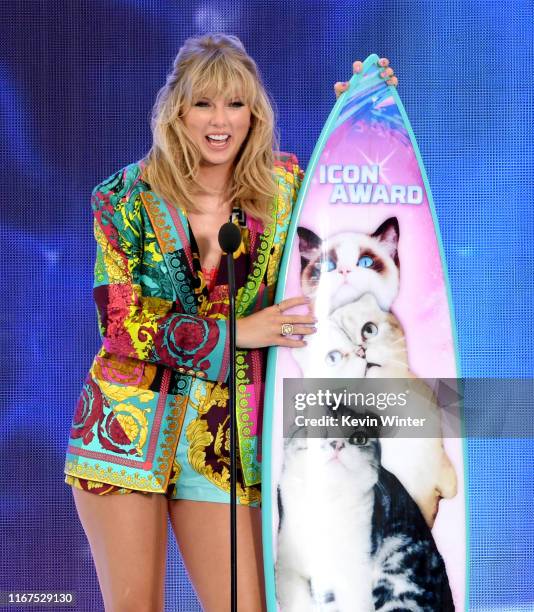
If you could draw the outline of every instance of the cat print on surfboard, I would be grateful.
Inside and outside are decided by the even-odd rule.
[[[462,610],[467,597],[463,441],[441,434],[444,413],[423,379],[458,377],[452,315],[443,256],[428,183],[411,128],[395,88],[388,87],[380,77],[375,54],[366,60],[362,74],[354,75],[346,93],[339,98],[315,147],[297,203],[279,276],[276,301],[302,293],[310,297],[317,322],[317,333],[305,337],[308,346],[297,349],[271,348],[267,368],[263,433],[263,483],[263,528],[266,591],[269,610],[389,610]],[[283,431],[283,378],[405,379],[417,386],[425,397],[425,413],[436,425],[438,434],[431,437],[383,437],[371,427],[361,427],[342,438],[299,437]]]

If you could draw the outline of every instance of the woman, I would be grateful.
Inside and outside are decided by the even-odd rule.
[[[241,227],[242,243],[236,254],[237,314],[238,441],[240,461],[237,490],[238,506],[239,608],[247,611],[264,609],[260,514],[260,431],[266,346],[303,347],[306,335],[315,332],[313,314],[289,315],[286,311],[307,301],[299,296],[273,306],[274,288],[291,212],[303,176],[294,155],[272,153],[275,146],[273,113],[255,64],[236,37],[218,34],[188,39],[176,57],[173,68],[155,103],[152,123],[153,145],[146,158],[117,172],[95,188],[92,199],[97,250],[94,291],[102,343],[87,376],[73,420],[65,468],[65,482],[71,485],[78,514],[89,541],[107,611],[163,610],[168,515],[184,561],[204,610],[227,610],[229,605],[229,465],[227,320],[228,300],[226,264],[217,242],[218,228],[230,218]],[[293,324],[293,337],[281,334],[284,322]],[[347,82],[335,85],[337,96],[347,87]],[[387,67],[381,76],[389,78],[394,72]]]

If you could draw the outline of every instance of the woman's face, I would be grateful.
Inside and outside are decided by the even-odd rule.
[[[193,100],[193,105],[183,117],[184,124],[190,135],[199,148],[202,156],[201,165],[232,165],[248,133],[251,123],[251,113],[250,109],[239,96],[228,97],[222,96],[215,97],[203,97]]]

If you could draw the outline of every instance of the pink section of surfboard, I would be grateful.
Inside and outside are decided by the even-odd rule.
[[[331,183],[319,184],[318,170],[311,182],[307,198],[308,205],[303,208],[299,224],[315,231],[318,235],[327,236],[343,231],[372,232],[389,216],[398,216],[400,228],[399,257],[401,264],[401,287],[392,309],[403,325],[409,344],[410,365],[416,374],[427,377],[456,377],[456,369],[448,303],[439,250],[436,239],[433,221],[424,190],[422,204],[362,204],[338,203],[325,207],[322,203],[328,202],[332,189]],[[329,164],[332,150],[339,165],[341,159],[357,166],[380,165],[380,185],[424,185],[413,148],[397,136],[397,132],[390,130],[376,137],[372,127],[362,121],[358,129],[343,130],[344,124],[331,136],[317,166]],[[294,251],[286,286],[288,295],[300,295],[300,258]],[[369,141],[373,141],[373,153],[369,155]],[[298,252],[298,243],[293,248]]]
[[[372,233],[387,218],[396,216],[400,226],[399,253],[401,276],[400,291],[391,308],[403,327],[407,342],[410,367],[413,373],[422,378],[455,378],[457,374],[448,300],[440,252],[423,180],[415,152],[404,130],[389,129],[381,123],[362,120],[342,123],[331,135],[317,163],[301,212],[298,224],[312,230],[323,239],[340,232],[355,232]],[[445,561],[457,611],[463,609],[465,593],[465,518],[462,444],[459,438],[444,439],[445,449],[456,470],[458,481],[458,493],[453,499],[442,500],[432,534]],[[333,184],[324,181],[324,168],[331,164],[364,167],[380,166],[379,182],[389,190],[393,185],[421,187],[423,200],[419,203],[351,203],[348,184],[335,203],[331,203]],[[273,424],[273,441],[283,438],[281,417],[283,378],[300,377],[301,373],[288,350],[279,349],[276,364],[275,412],[278,416]],[[285,284],[284,298],[302,294],[300,277],[301,269],[298,240],[295,236]],[[281,456],[273,451],[271,460],[274,487],[281,470]],[[382,107],[395,104],[391,96],[380,101]],[[273,541],[276,542],[277,521],[273,521]],[[272,499],[276,499],[276,490],[272,490]]]

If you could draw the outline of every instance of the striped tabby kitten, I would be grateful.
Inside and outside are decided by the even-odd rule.
[[[457,492],[457,479],[455,469],[444,449],[441,431],[441,411],[432,392],[422,380],[416,378],[410,369],[404,332],[399,321],[393,313],[383,311],[373,295],[367,293],[357,301],[343,306],[330,315],[330,325],[334,324],[348,337],[365,364],[365,377],[391,379],[395,378],[410,379],[406,384],[412,395],[403,415],[397,407],[398,416],[410,416],[419,410],[426,419],[425,431],[427,436],[403,437],[401,433],[394,437],[384,437],[380,439],[382,465],[397,477],[418,505],[429,527],[434,525],[441,499],[454,497]],[[354,375],[358,377],[362,367],[361,362]],[[329,376],[336,376],[334,368],[330,368]],[[339,377],[347,377],[346,373],[340,373]]]

